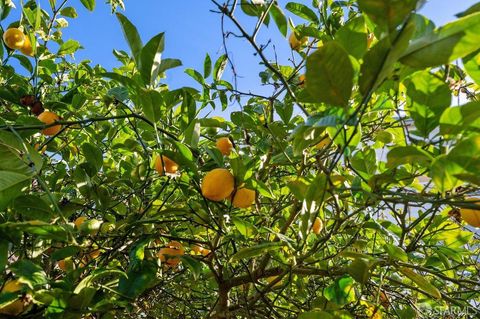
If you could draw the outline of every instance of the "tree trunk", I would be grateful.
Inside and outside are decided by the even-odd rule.
[[[212,314],[212,319],[230,319],[231,317],[229,311],[229,292],[230,288],[223,284],[219,284],[219,295],[218,302],[213,313]]]

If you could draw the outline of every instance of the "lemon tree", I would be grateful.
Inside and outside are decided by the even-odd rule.
[[[217,15],[224,31],[224,53],[214,60],[207,53],[203,70],[184,69],[197,83],[194,87],[169,87],[169,69],[183,67],[178,57],[162,55],[169,35],[161,33],[147,40],[129,19],[122,0],[109,0],[130,50],[112,52],[121,65],[113,70],[71,58],[82,46],[77,40],[61,38],[67,21],[75,23],[78,5],[95,11],[96,0],[40,2],[0,0],[0,23],[3,42],[0,51],[0,315],[33,318],[429,318],[451,317],[468,318],[480,316],[479,257],[480,89],[480,4],[458,14],[455,20],[440,27],[418,12],[424,0],[364,0],[295,2],[281,1],[205,1],[205,9]],[[250,66],[234,65],[229,46],[233,34],[254,52],[263,71],[247,90],[237,87],[236,71]],[[290,58],[279,59],[272,43],[281,38]]]

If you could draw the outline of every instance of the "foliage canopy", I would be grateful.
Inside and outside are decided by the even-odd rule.
[[[0,293],[0,313],[15,304],[25,318],[136,318],[143,314],[156,318],[429,318],[460,311],[465,318],[479,315],[479,234],[473,226],[480,227],[480,204],[474,200],[480,186],[480,103],[478,99],[480,79],[480,4],[458,15],[458,19],[440,28],[418,12],[423,0],[312,1],[311,5],[294,2],[258,1],[208,2],[221,18],[226,53],[214,61],[207,53],[203,70],[185,69],[198,84],[194,87],[169,88],[167,73],[183,63],[174,57],[164,58],[165,34],[161,32],[145,43],[126,13],[115,12],[131,52],[113,50],[120,66],[111,70],[72,58],[82,45],[74,39],[64,40],[61,32],[78,13],[68,1],[50,0],[47,9],[32,0],[13,10],[11,0],[0,0],[1,32],[17,27],[32,44],[32,55],[0,45],[0,283],[22,288]],[[226,79],[244,65],[233,65],[227,45],[233,33],[244,38],[265,69],[258,77],[270,94],[242,91]],[[257,34],[280,32],[292,46],[292,59],[278,62],[269,44],[257,42]],[[223,176],[208,180],[209,195],[201,183],[208,172],[220,168]],[[81,0],[81,5],[94,11],[96,0]],[[111,0],[112,12],[124,7],[122,0]],[[214,115],[219,109],[229,114],[229,119]],[[46,119],[47,110],[58,115]]]

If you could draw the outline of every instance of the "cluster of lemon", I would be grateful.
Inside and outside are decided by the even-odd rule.
[[[20,50],[24,54],[32,57],[34,52],[31,41],[29,36],[24,34],[19,28],[9,28],[4,32],[3,37],[4,42],[7,47],[13,50]],[[42,109],[39,113],[38,119],[45,124],[49,125],[54,123],[60,119],[58,115],[52,112],[48,111],[43,111],[43,106]],[[61,130],[62,126],[60,125],[55,125],[42,130],[43,135],[51,136],[55,135]],[[33,106],[35,101],[32,100],[31,102],[29,106]]]
[[[24,312],[31,304],[32,300],[31,296],[28,291],[28,287],[17,279],[13,279],[6,282],[1,289],[1,293],[9,293],[18,295],[18,299],[0,308],[0,315],[13,316],[17,316]],[[0,316],[2,318],[4,317]]]
[[[229,199],[234,207],[241,208],[247,208],[253,205],[255,201],[256,195],[255,191],[242,186],[235,189],[235,182],[234,177],[229,170],[222,168],[216,168],[207,173],[203,180],[201,185],[202,195],[206,198],[213,201],[221,201],[227,199]],[[228,156],[231,152],[233,148],[233,144],[228,137],[221,137],[216,142],[216,147],[223,155]]]
[[[221,168],[217,168],[208,172],[205,176],[201,185],[202,195],[206,198],[213,201],[221,201],[226,199],[230,200],[233,206],[239,208],[247,208],[253,205],[255,201],[256,195],[256,191],[241,186],[235,189],[235,181],[234,177],[228,169]],[[185,250],[181,243],[175,241],[171,241],[158,251],[157,256],[166,267],[176,267],[180,262],[180,256],[185,255]],[[179,169],[179,165],[174,161],[165,155],[156,156],[154,163],[155,169],[160,175],[169,174],[176,174]],[[233,144],[228,137],[222,137],[216,140],[216,148],[225,156],[229,156],[233,149]],[[193,253],[202,255],[206,257],[212,254],[210,250],[195,244],[192,248]]]
[[[234,177],[228,169],[220,168],[216,168],[207,173],[202,182],[201,188],[203,197],[213,201],[221,201],[226,199],[230,200],[233,206],[239,208],[247,208],[253,205],[255,201],[256,193],[255,191],[242,186],[235,188],[235,181]],[[178,173],[179,165],[165,155],[155,157],[155,170],[161,175]],[[216,147],[223,155],[228,156],[233,149],[233,145],[231,141],[228,137],[221,137],[216,142]]]
[[[182,244],[177,241],[171,241],[158,251],[157,256],[164,265],[168,268],[172,268],[177,267],[181,260],[180,257],[185,254],[185,250]],[[212,252],[208,249],[198,245],[193,245],[191,249],[192,254],[202,255],[207,258]]]
[[[16,28],[10,28],[5,31],[3,35],[3,39],[7,47],[13,50],[20,50],[24,54],[32,57],[34,52],[31,41],[29,36],[24,34],[20,29]]]
[[[114,224],[110,223],[103,223],[100,221],[93,219],[89,220],[86,216],[79,216],[74,222],[74,226],[77,231],[88,234],[93,236],[97,235],[100,230],[103,233],[110,232],[115,228]],[[81,253],[79,267],[84,267],[94,260],[101,256],[101,251],[98,247],[94,247],[87,251]],[[72,257],[68,257],[68,258],[57,261],[57,267],[63,271],[68,272],[66,271],[74,270],[76,266]]]

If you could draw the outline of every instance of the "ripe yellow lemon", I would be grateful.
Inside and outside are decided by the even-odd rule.
[[[318,217],[317,217],[314,222],[312,227],[312,231],[314,234],[319,235],[323,228],[323,224],[322,220]]]
[[[22,47],[21,46],[20,50],[24,55],[30,56],[33,56],[33,49],[31,41],[29,36],[27,34],[25,37],[25,40]]]
[[[7,30],[6,30],[4,34],[3,35],[3,39],[7,47],[14,50],[16,49],[20,49],[23,47],[25,40],[25,36],[21,30],[17,28],[11,28]]]
[[[39,143],[35,143],[34,148],[37,151],[41,154],[44,154],[47,148],[47,145],[43,146],[40,150],[40,145]]]
[[[208,199],[214,201],[221,201],[225,199],[230,196],[234,189],[234,178],[232,174],[226,169],[220,168],[215,169],[207,173],[202,182],[201,188],[203,196]]]
[[[467,208],[461,208],[460,211],[461,218],[468,224],[471,226],[479,228],[480,226],[480,210]],[[478,205],[479,203],[480,205],[480,199],[475,198],[471,198],[467,200],[470,201],[479,201]]]
[[[240,188],[235,192],[232,203],[233,206],[239,208],[247,208],[254,204],[256,195],[256,191],[245,188]]]
[[[194,245],[192,248],[192,251],[196,254],[201,254],[203,250],[203,247],[202,247],[198,245]]]
[[[301,50],[302,47],[308,44],[308,39],[307,37],[297,38],[297,36],[294,32],[290,34],[289,38],[289,42],[291,49],[297,51]]]
[[[271,276],[266,278],[266,281],[270,284],[279,277],[277,276]],[[272,286],[273,289],[281,287],[283,284],[282,285],[282,280],[281,280],[277,282]]]
[[[192,251],[196,254],[202,254],[203,256],[207,256],[209,255],[211,251],[208,249],[202,247],[198,245],[196,245],[192,247]]]
[[[23,300],[19,299],[1,308],[0,309],[0,314],[2,314],[12,316],[17,316],[23,312],[28,305]],[[7,293],[7,292],[11,293],[20,292],[20,291],[24,285],[17,280],[11,280],[7,282],[6,282],[2,290],[2,292]]]
[[[58,115],[52,112],[48,111],[45,111],[39,115],[38,118],[40,121],[48,125],[53,123],[59,120],[60,119]],[[62,125],[56,125],[45,129],[41,131],[44,135],[51,136],[56,135],[62,129]]]
[[[74,222],[76,228],[80,228],[80,227],[87,219],[87,217],[83,216],[81,216],[77,218]]]
[[[298,79],[299,83],[300,88],[301,87],[305,87],[306,81],[306,76],[305,74],[301,74]]]
[[[59,260],[57,263],[58,268],[62,270],[62,271],[66,271],[66,269],[67,269],[65,260]]]
[[[230,154],[233,148],[233,144],[232,143],[228,137],[222,137],[218,139],[217,138],[216,145],[217,149],[224,155],[227,156]]]
[[[91,259],[95,259],[99,257],[101,253],[100,249],[97,249],[93,250],[88,254]]]
[[[327,146],[332,142],[329,136],[324,137],[318,144],[315,145],[316,150],[317,149],[321,149]]]
[[[59,260],[57,263],[58,268],[65,272],[75,269],[75,265],[72,259],[73,258],[65,258],[67,259]]]
[[[175,174],[178,170],[179,167],[178,164],[163,154],[161,157],[157,156],[155,160],[155,169],[160,175],[164,175],[164,173]]]
[[[181,243],[180,243],[176,241],[172,241],[167,244],[165,248],[161,248],[157,254],[158,258],[164,263],[168,266],[172,267],[177,266],[180,262],[180,258],[178,257],[184,255],[184,249]]]

